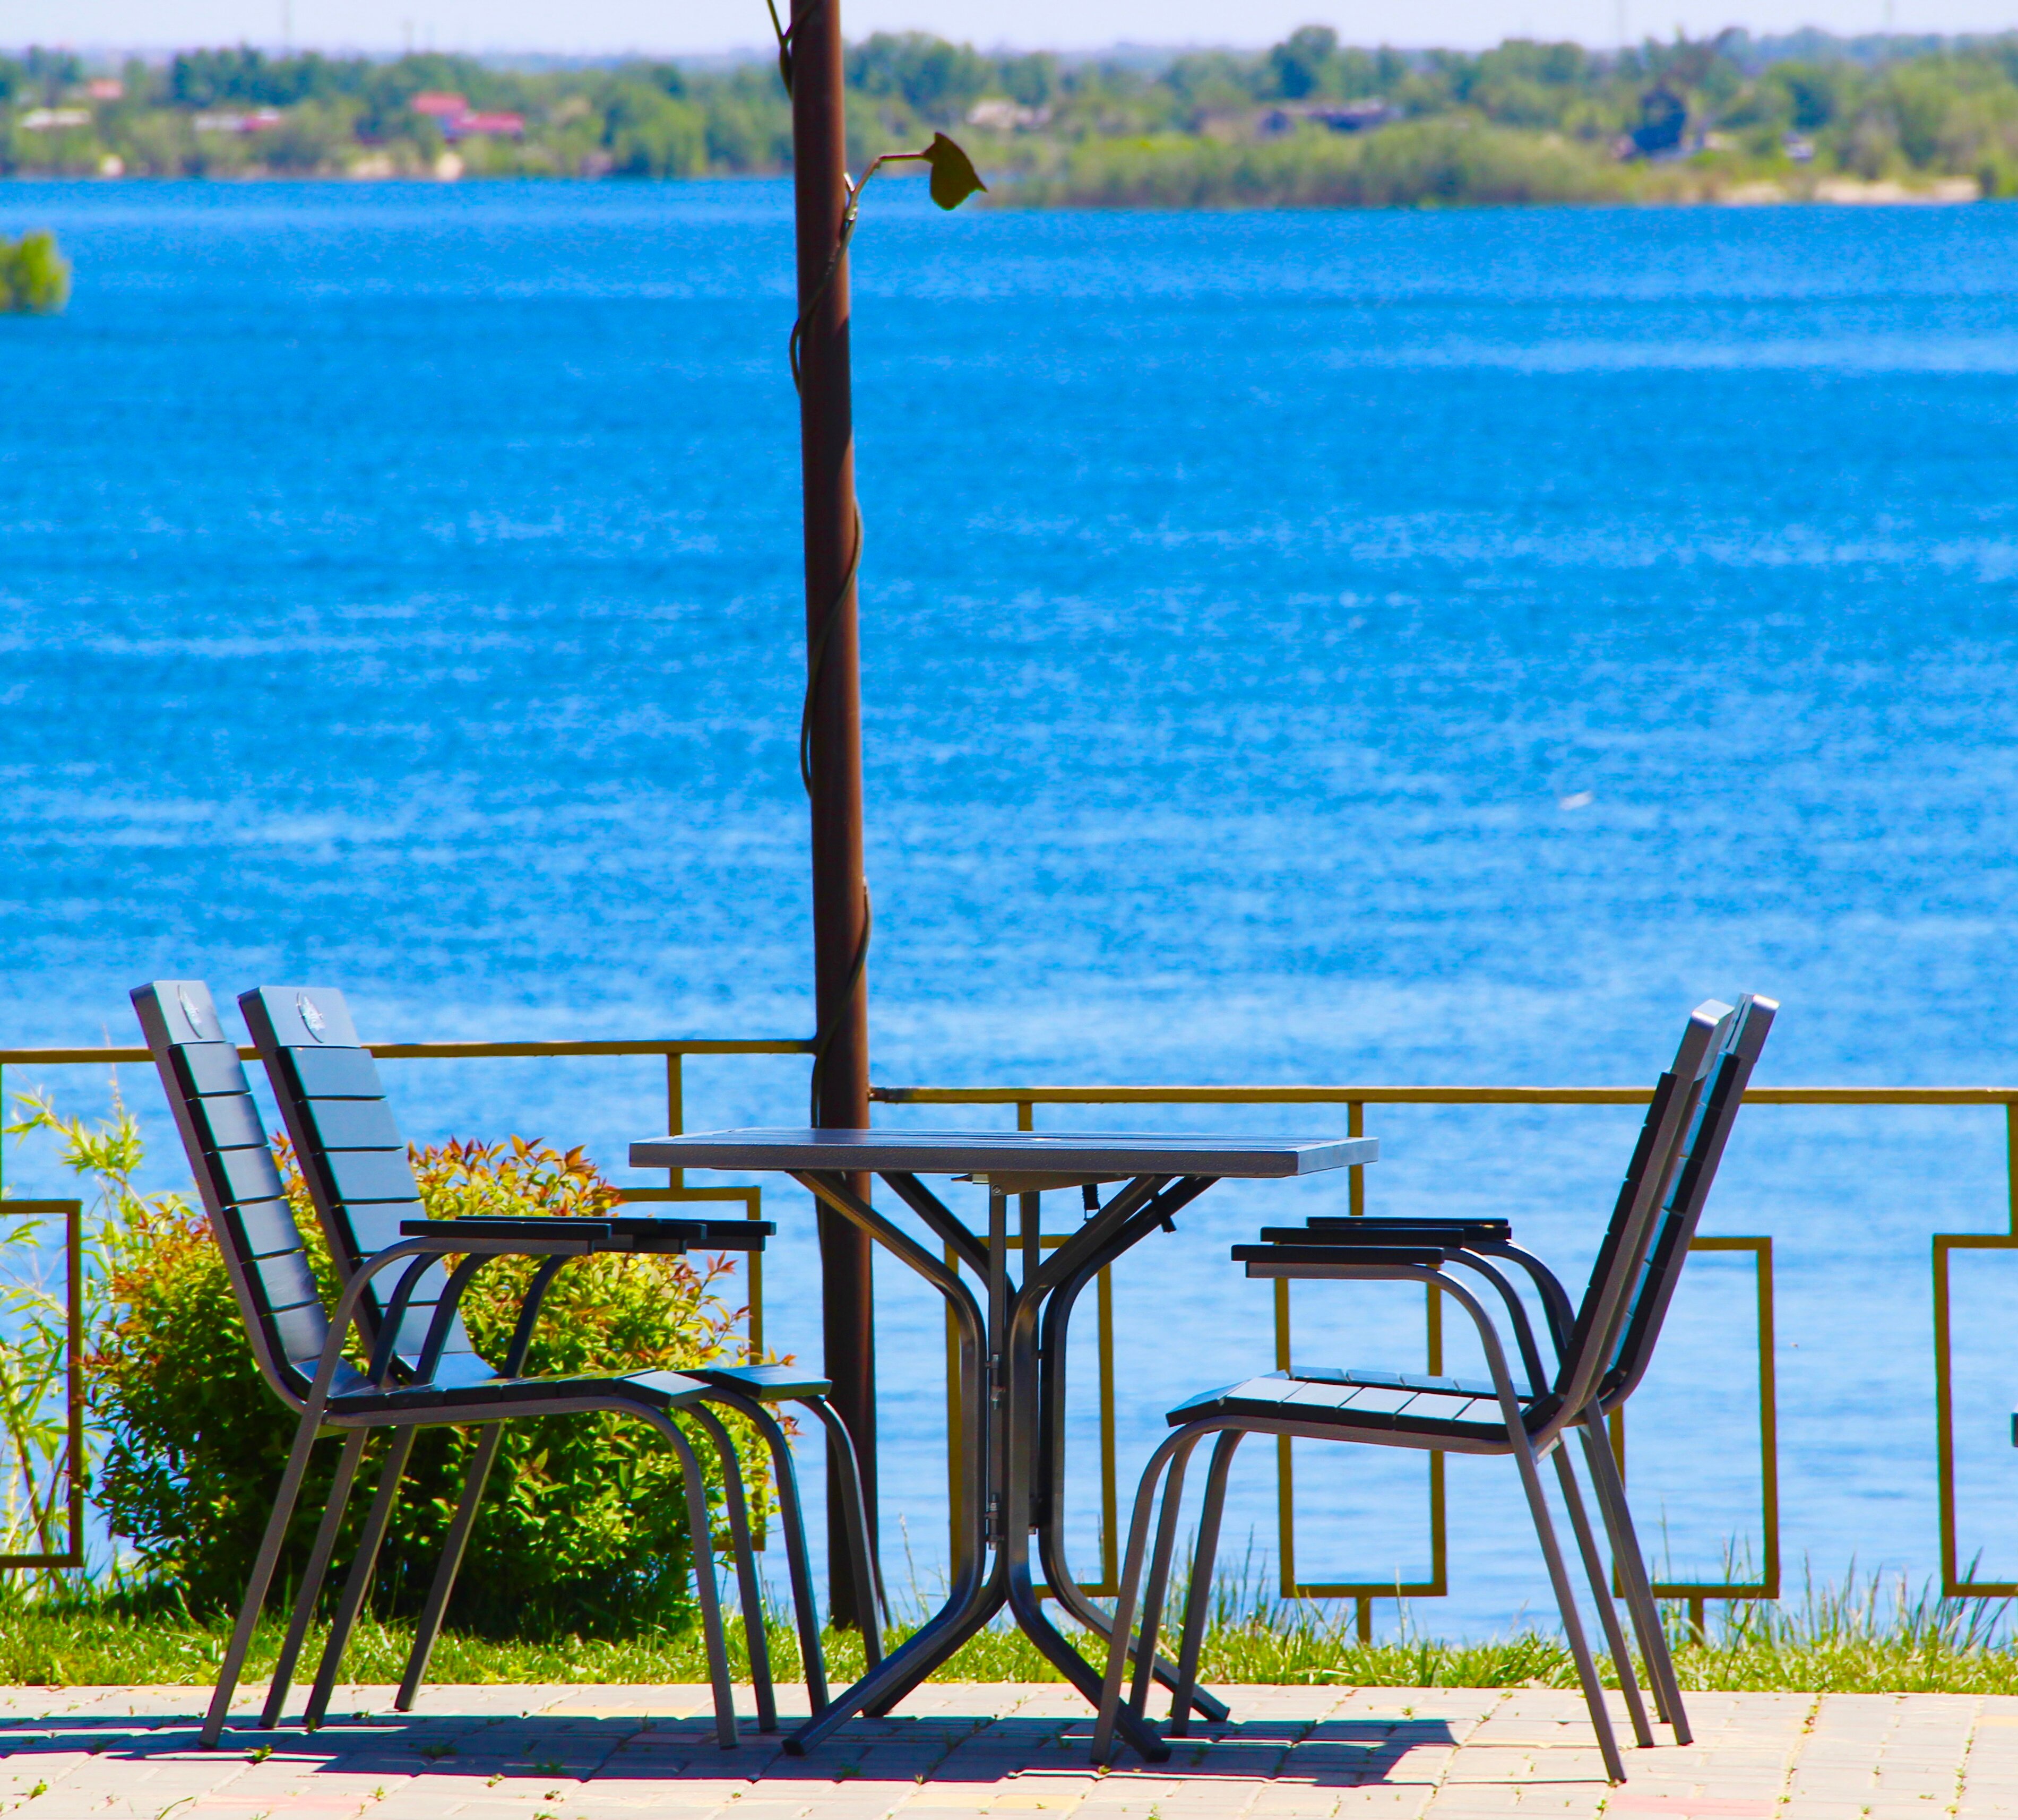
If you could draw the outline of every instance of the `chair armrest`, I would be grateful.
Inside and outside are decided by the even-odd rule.
[[[703,1243],[711,1250],[759,1252],[764,1250],[765,1239],[776,1232],[776,1222],[769,1221],[743,1221],[711,1220],[700,1222],[706,1232]]]
[[[403,1307],[417,1273],[413,1267],[432,1263],[450,1254],[441,1243],[425,1238],[408,1236],[364,1259],[345,1280],[328,1319],[329,1333],[303,1406],[304,1417],[326,1406],[353,1324],[360,1321],[360,1304],[368,1288],[380,1274],[399,1263],[410,1266],[396,1295]],[[376,1370],[369,1375],[374,1384],[381,1380]]]
[[[403,1221],[400,1229],[404,1236],[434,1240],[433,1255],[537,1256],[577,1256],[598,1250],[626,1248],[613,1242],[615,1237],[607,1223],[569,1218],[520,1219],[486,1215],[446,1220],[421,1219]]]
[[[1289,1268],[1307,1266],[1331,1272],[1357,1266],[1369,1268],[1401,1265],[1438,1268],[1450,1259],[1457,1247],[1432,1245],[1335,1246],[1326,1244],[1249,1244],[1231,1247],[1232,1261],[1253,1265],[1259,1264]]]
[[[608,1225],[614,1233],[638,1241],[637,1249],[664,1251],[686,1248],[761,1252],[766,1239],[777,1230],[775,1221],[685,1218],[653,1214],[620,1214],[602,1216],[598,1223]]]
[[[514,1242],[570,1238],[588,1241],[595,1250],[679,1254],[693,1247],[758,1252],[776,1228],[775,1222],[680,1218],[658,1215],[618,1214],[589,1219],[559,1216],[470,1215],[448,1220],[418,1219],[402,1222],[403,1234],[449,1240],[461,1237],[489,1240],[508,1251]],[[449,1248],[463,1252],[470,1247],[457,1243]]]
[[[597,1222],[610,1228],[614,1242],[599,1249],[656,1255],[681,1255],[706,1242],[705,1222],[644,1216],[606,1216]]]
[[[1569,1344],[1575,1318],[1569,1295],[1553,1274],[1537,1257],[1509,1243],[1499,1242],[1479,1247],[1481,1255],[1504,1257],[1521,1269],[1532,1283],[1543,1304],[1551,1341],[1560,1360]]]
[[[1421,1234],[1426,1242],[1472,1243],[1507,1241],[1512,1236],[1512,1222],[1503,1219],[1429,1218],[1323,1216],[1313,1218],[1301,1228],[1276,1228],[1271,1230],[1297,1233],[1298,1239],[1320,1243],[1381,1243],[1376,1233],[1411,1242]]]
[[[1510,1284],[1487,1262],[1485,1254],[1460,1245],[1340,1244],[1323,1243],[1242,1245],[1232,1248],[1233,1260],[1246,1264],[1249,1278],[1348,1280],[1391,1280],[1397,1267],[1442,1271],[1449,1264],[1466,1267],[1484,1276],[1503,1299],[1515,1330],[1519,1350],[1533,1397],[1542,1395],[1547,1380],[1525,1311]]]

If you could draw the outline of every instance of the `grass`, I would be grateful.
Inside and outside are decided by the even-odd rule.
[[[2018,1652],[2005,1643],[2003,1606],[1938,1597],[1899,1582],[1852,1575],[1839,1583],[1808,1583],[1798,1601],[1731,1606],[1700,1641],[1676,1635],[1676,1667],[1684,1688],[1738,1691],[2018,1692]],[[1219,1587],[1202,1655],[1205,1679],[1217,1683],[1358,1684],[1402,1687],[1574,1686],[1574,1666],[1559,1640],[1532,1631],[1481,1643],[1445,1643],[1405,1633],[1398,1641],[1361,1645],[1334,1610],[1268,1597],[1242,1576]],[[137,1613],[107,1605],[13,1603],[0,1626],[0,1684],[211,1684],[226,1641],[226,1621],[201,1622],[181,1613]],[[518,1643],[447,1634],[436,1645],[429,1677],[436,1683],[700,1683],[707,1677],[697,1634],[611,1641],[572,1636]],[[934,1678],[956,1681],[1048,1681],[1059,1677],[1021,1634],[993,1629],[972,1639]],[[398,1680],[412,1633],[400,1623],[362,1623],[345,1662],[345,1679],[379,1684]],[[843,1683],[863,1671],[859,1636],[830,1631],[826,1641],[830,1674]],[[790,1626],[775,1621],[767,1627],[774,1664],[781,1679],[796,1677],[798,1653]],[[277,1652],[281,1626],[277,1619],[258,1632],[245,1678],[263,1681]],[[304,1659],[311,1674],[319,1636]]]

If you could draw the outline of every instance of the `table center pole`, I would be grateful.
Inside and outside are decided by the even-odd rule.
[[[1004,1190],[992,1181],[989,1184],[988,1249],[989,1272],[988,1373],[989,1403],[989,1477],[987,1532],[990,1544],[1000,1547],[1004,1532],[1004,1493],[1008,1475],[1009,1424],[1007,1420],[1008,1362],[1005,1352],[1011,1294],[1007,1275],[1008,1247],[1007,1196]]]

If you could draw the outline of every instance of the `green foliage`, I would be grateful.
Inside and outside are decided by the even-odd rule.
[[[1268,52],[1270,81],[1274,94],[1286,100],[1299,100],[1333,92],[1340,46],[1336,32],[1328,27],[1309,26],[1300,28]]]
[[[1626,187],[1616,167],[1569,142],[1521,135],[1461,119],[1406,122],[1380,132],[1350,137],[1311,132],[1275,143],[1233,143],[1170,136],[1145,140],[1094,142],[1080,148],[1056,177],[1027,180],[1014,197],[1022,203],[1188,208],[1280,205],[1331,207],[1579,201],[1618,197]]]
[[[358,60],[335,62],[314,52],[271,60],[259,50],[241,45],[235,49],[199,50],[177,55],[169,67],[167,90],[174,103],[191,108],[210,108],[232,103],[287,107],[309,100],[329,100],[342,94],[357,92],[367,81],[371,64]]]
[[[2018,32],[1985,38],[1833,39],[1815,31],[1757,42],[1736,31],[1606,52],[1520,38],[1478,52],[1345,45],[1329,27],[1306,24],[1262,52],[1184,52],[1163,60],[987,52],[921,33],[877,33],[847,51],[850,168],[955,132],[1006,176],[996,201],[1165,203],[1189,189],[1241,206],[1304,204],[1365,193],[1407,203],[1523,197],[1712,199],[1741,182],[1800,199],[1828,179],[1973,179],[1990,194],[2018,187]],[[541,72],[430,52],[392,60],[270,56],[243,47],[184,51],[160,71],[128,63],[122,97],[90,95],[74,56],[38,51],[0,61],[0,171],[99,173],[114,159],[130,175],[428,174],[446,145],[441,119],[413,109],[423,91],[461,96],[473,110],[519,114],[523,135],[464,135],[454,147],[470,175],[670,176],[783,171],[791,160],[790,108],[776,67],[764,61],[706,70],[640,60],[614,67]],[[1442,139],[1365,161],[1323,141],[1391,136],[1405,125],[1468,123],[1525,139],[1528,147]],[[1186,168],[1139,150],[1180,139],[1194,146]],[[1423,180],[1391,192],[1383,172],[1413,168]],[[1553,140],[1571,146],[1587,167],[1575,182]],[[231,122],[255,108],[278,109],[280,121]],[[37,106],[65,114],[27,124]]]
[[[294,1418],[259,1379],[224,1268],[203,1218],[176,1195],[140,1196],[131,1185],[140,1159],[138,1128],[122,1108],[96,1133],[31,1097],[19,1127],[58,1136],[67,1166],[100,1184],[99,1308],[88,1366],[101,1458],[94,1490],[114,1536],[136,1558],[146,1595],[197,1613],[227,1609],[240,1595],[293,1435]],[[483,1569],[462,1577],[450,1619],[465,1630],[495,1635],[678,1634],[690,1620],[690,1565],[682,1476],[674,1456],[648,1426],[614,1415],[566,1415],[509,1424],[472,1542]],[[673,1368],[740,1355],[737,1309],[725,1300],[732,1267],[719,1260],[700,1269],[681,1258],[604,1256],[573,1261],[554,1281],[527,1359],[529,1373]],[[450,1143],[413,1153],[425,1203],[438,1218],[477,1213],[584,1217],[608,1210],[618,1192],[583,1155],[515,1138],[505,1144]],[[374,1593],[382,1612],[409,1612],[425,1595],[475,1438],[470,1431],[437,1429],[421,1437]],[[488,1358],[502,1358],[534,1263],[502,1259],[478,1275],[463,1306],[473,1341]],[[331,1484],[335,1446],[324,1443],[287,1547],[282,1578],[298,1572]],[[283,1144],[276,1149],[324,1295],[334,1296],[335,1276],[298,1175]],[[739,1435],[746,1478],[759,1496],[765,1482],[751,1436]]]
[[[1701,1642],[1670,1625],[1678,1677],[1686,1690],[1865,1692],[1930,1692],[2018,1695],[2018,1652],[1998,1640],[2001,1605],[1936,1599],[1900,1585],[1859,1580],[1854,1572],[1839,1584],[1809,1585],[1801,1601],[1785,1607],[1734,1605]],[[1202,1677],[1210,1684],[1452,1687],[1576,1686],[1575,1664],[1560,1637],[1529,1632],[1470,1644],[1437,1641],[1406,1626],[1394,1640],[1362,1645],[1352,1633],[1351,1609],[1259,1596],[1237,1579],[1217,1589],[1201,1656]],[[202,1685],[212,1682],[225,1642],[224,1619],[200,1622],[179,1612],[141,1612],[99,1601],[13,1612],[0,1630],[0,1681],[13,1684]],[[443,1684],[668,1684],[703,1681],[707,1669],[697,1635],[496,1641],[448,1633],[440,1639],[430,1677]],[[1053,1681],[1059,1673],[1021,1631],[993,1626],[970,1639],[931,1678],[944,1681]],[[411,1641],[405,1623],[366,1621],[347,1659],[359,1680],[385,1683],[397,1677]],[[829,1631],[823,1640],[830,1678],[844,1684],[863,1672],[860,1633]],[[246,1678],[259,1680],[277,1652],[282,1620],[276,1615],[255,1634]],[[782,1679],[797,1673],[797,1638],[787,1623],[766,1626],[773,1664]],[[895,1648],[916,1626],[899,1623],[885,1641]]]
[[[924,33],[877,34],[848,51],[845,68],[846,81],[866,99],[876,101],[900,98],[920,121],[951,120],[969,103],[986,91],[993,72],[988,62],[968,46],[955,45]]]
[[[60,253],[54,235],[47,230],[34,230],[12,243],[0,239],[0,313],[49,314],[60,313],[68,302],[71,288],[71,266]]]
[[[615,174],[649,177],[689,176],[705,170],[708,162],[707,117],[704,110],[675,98],[662,89],[633,82],[621,85],[606,109],[605,136]]]

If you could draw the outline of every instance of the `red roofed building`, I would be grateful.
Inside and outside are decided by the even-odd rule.
[[[467,100],[462,94],[442,92],[423,92],[415,96],[409,105],[416,114],[447,120],[457,119],[470,112]]]

